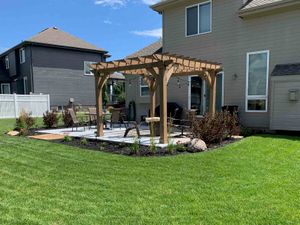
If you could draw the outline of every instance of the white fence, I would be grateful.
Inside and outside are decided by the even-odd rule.
[[[15,118],[19,117],[20,113],[23,111],[30,113],[34,117],[42,117],[45,112],[50,110],[50,96],[48,95],[22,95],[12,94],[8,95],[4,94],[0,94],[0,118]]]

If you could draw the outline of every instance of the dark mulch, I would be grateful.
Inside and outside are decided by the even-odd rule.
[[[153,156],[165,156],[182,154],[202,152],[203,151],[198,150],[187,145],[170,145],[166,148],[157,148],[153,150],[148,146],[139,145],[138,150],[134,149],[133,144],[119,143],[105,142],[101,142],[94,140],[87,140],[81,141],[83,140],[78,138],[74,138],[68,141],[64,140],[57,140],[53,141],[53,142],[81,148],[87,150],[99,151],[128,156],[146,157]],[[228,145],[237,141],[237,139],[228,139],[219,144],[209,145],[207,151]]]

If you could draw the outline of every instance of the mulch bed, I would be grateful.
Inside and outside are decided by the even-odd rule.
[[[104,142],[104,141],[100,142],[95,140],[88,140],[83,143],[82,139],[76,138],[72,138],[74,139],[68,141],[62,140],[57,140],[52,142],[63,144],[70,146],[77,147],[87,150],[99,151],[128,156],[140,157],[161,156],[166,156],[191,153],[204,152],[203,151],[192,148],[187,145],[183,145],[173,146],[173,148],[156,148],[155,151],[151,151],[151,147],[147,146],[140,145],[138,151],[133,148],[133,144],[119,143]],[[228,139],[219,144],[209,145],[207,151],[219,148],[235,142],[240,139]]]
[[[154,150],[147,146],[139,145],[134,148],[134,144],[108,142],[96,140],[90,140],[86,139],[74,138],[65,139],[60,135],[55,135],[41,134],[37,133],[37,129],[30,129],[26,136],[30,138],[42,140],[66,145],[74,147],[78,147],[85,150],[89,150],[98,151],[128,156],[139,157],[162,156],[166,156],[191,153],[204,152],[204,151],[198,150],[187,145],[170,145],[166,148],[158,148],[158,147]],[[219,144],[213,144],[206,146],[209,148],[205,151],[208,151],[222,147],[240,140],[232,138],[225,140]]]

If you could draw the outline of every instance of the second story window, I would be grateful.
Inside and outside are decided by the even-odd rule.
[[[84,61],[84,75],[94,75],[92,71],[91,70],[91,65],[96,63],[94,62]]]
[[[206,1],[208,2],[205,2],[190,6],[186,8],[186,36],[192,36],[194,35],[203,34],[211,32],[212,28],[212,5],[211,1]]]
[[[21,48],[19,51],[20,64],[26,63],[25,62],[25,48]]]
[[[10,66],[9,59],[9,58],[7,55],[5,58],[5,68],[8,70]]]

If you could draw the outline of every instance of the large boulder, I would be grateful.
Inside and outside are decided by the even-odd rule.
[[[195,138],[195,140],[194,138],[191,142],[191,148],[192,148],[199,151],[205,151],[207,150],[207,146],[205,142],[203,140]]]

